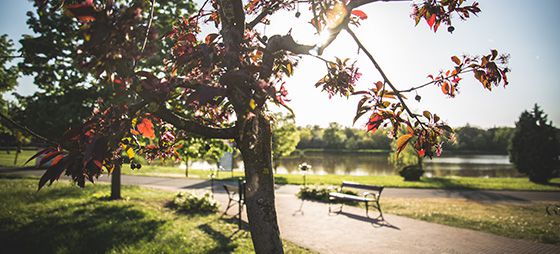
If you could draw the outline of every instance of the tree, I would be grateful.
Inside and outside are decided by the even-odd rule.
[[[14,111],[15,105],[6,100],[3,96],[3,94],[14,89],[17,84],[17,79],[19,76],[19,71],[16,65],[10,65],[10,60],[13,59],[15,51],[13,47],[13,43],[6,34],[0,36],[0,124],[0,146],[11,147],[17,147],[14,163],[16,165],[21,144],[29,142],[27,135],[20,130],[13,126],[9,119],[15,115]]]
[[[297,128],[295,124],[295,120],[293,115],[286,115],[279,113],[277,113],[272,116],[274,120],[272,130],[272,143],[273,165],[276,171],[278,164],[278,160],[283,157],[288,156],[294,151],[295,151],[296,147],[300,140],[300,133]]]
[[[368,16],[359,7],[379,0],[357,0],[346,2],[334,0],[300,1],[293,0],[279,1],[254,0],[245,5],[241,0],[224,0],[206,1],[196,14],[182,18],[163,33],[165,40],[170,40],[172,47],[158,69],[143,68],[138,64],[162,52],[149,49],[160,37],[151,36],[153,15],[143,21],[142,10],[154,10],[155,0],[149,5],[141,1],[128,5],[114,5],[112,1],[87,1],[76,4],[66,4],[64,8],[82,24],[79,33],[84,39],[79,42],[78,68],[86,68],[92,76],[113,93],[81,127],[69,132],[58,147],[53,147],[39,153],[51,160],[51,165],[39,182],[39,187],[55,180],[64,171],[83,187],[86,179],[92,181],[106,169],[110,171],[122,161],[123,150],[163,157],[173,157],[176,150],[176,132],[211,138],[234,139],[242,155],[247,179],[246,198],[249,227],[256,253],[283,253],[276,217],[272,157],[272,126],[268,104],[273,103],[287,108],[284,79],[292,74],[300,57],[310,55],[326,65],[327,74],[315,84],[330,96],[362,96],[357,109],[356,119],[366,114],[370,115],[366,130],[373,132],[384,126],[392,126],[391,135],[397,139],[398,151],[411,144],[421,156],[431,156],[441,151],[440,137],[452,131],[438,116],[426,111],[421,115],[412,112],[406,104],[405,94],[430,85],[440,86],[445,95],[453,97],[461,81],[460,75],[470,72],[489,90],[501,83],[507,84],[507,55],[499,55],[495,49],[480,57],[466,56],[450,58],[455,65],[451,70],[434,75],[426,84],[399,91],[386,75],[373,56],[351,29]],[[313,16],[309,22],[320,33],[327,34],[327,40],[319,45],[299,45],[290,34],[265,36],[254,29],[256,25],[267,22],[267,16],[281,10],[297,12],[295,4],[306,4]],[[342,31],[347,32],[361,52],[366,55],[383,79],[366,91],[355,91],[354,86],[360,75],[357,66],[347,59],[324,59],[320,55]],[[413,16],[417,24],[424,19],[435,32],[442,23],[452,32],[452,14],[464,19],[480,12],[477,3],[467,4],[462,1],[443,1],[427,0],[413,6]],[[214,24],[220,33],[202,34],[200,27],[204,23]],[[405,129],[407,133],[397,137],[399,129]]]
[[[15,121],[33,130],[37,133],[51,140],[59,140],[70,126],[78,126],[91,115],[94,108],[99,108],[103,101],[120,100],[126,99],[129,95],[114,92],[115,83],[108,84],[107,80],[93,78],[97,76],[87,66],[83,66],[82,42],[91,40],[92,36],[86,33],[82,33],[82,23],[75,22],[74,17],[56,9],[65,2],[57,1],[36,1],[36,12],[28,12],[28,26],[35,34],[24,36],[20,41],[22,45],[21,52],[24,60],[18,65],[23,74],[34,76],[34,84],[41,90],[30,96],[17,96],[19,107],[11,110]],[[162,31],[173,24],[178,16],[188,15],[194,11],[194,4],[190,1],[179,1],[161,0],[156,3],[157,7],[153,11],[153,19],[152,26]],[[151,50],[158,53],[134,63],[139,68],[156,71],[162,71],[162,54],[171,50],[170,40],[154,40],[143,50]],[[121,16],[147,19],[150,11],[137,12],[140,8],[147,6],[145,1],[135,1],[128,10],[122,6],[131,1],[118,0],[114,2]],[[117,62],[116,67],[122,72],[130,71],[125,67],[130,66],[128,61],[120,62],[118,58],[112,60]],[[120,187],[117,170],[113,175],[115,192],[120,192]],[[196,138],[197,145],[204,145],[207,141],[217,145],[217,141],[210,141],[200,138]],[[82,11],[87,11],[87,7],[77,5],[72,5]],[[152,37],[160,36],[153,31],[148,35]],[[120,198],[120,195],[111,193],[113,197]],[[136,161],[128,158],[127,163]],[[140,167],[139,163],[130,166]],[[136,23],[131,20],[130,24]],[[139,33],[146,32],[138,30]]]
[[[510,155],[510,160],[520,172],[528,175],[531,181],[539,183],[546,183],[552,178],[558,175],[560,164],[559,165],[560,145],[557,136],[557,131],[547,119],[547,116],[536,103],[532,111],[525,111],[520,115],[519,119],[516,123],[516,128],[511,142]]]
[[[326,148],[331,149],[342,149],[344,148],[344,144],[347,138],[345,131],[340,124],[334,122],[329,124],[329,127],[324,130],[323,139],[326,145]]]

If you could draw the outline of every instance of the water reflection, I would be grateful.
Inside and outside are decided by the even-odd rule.
[[[299,174],[298,165],[304,162],[311,164],[312,168],[308,173],[321,175],[326,174],[349,175],[395,175],[398,170],[388,163],[388,154],[344,153],[320,152],[308,152],[301,156],[293,156],[280,159],[278,163],[277,173],[284,174],[290,173],[295,174]],[[424,160],[424,168],[428,176],[461,176],[484,177],[516,177],[521,176],[509,162],[507,155],[456,155]],[[205,169],[215,169],[217,165],[204,162],[195,162],[190,168]],[[242,161],[236,159],[235,166],[236,171],[243,168]]]
[[[386,154],[367,154],[345,153],[306,153],[306,156],[296,156],[284,158],[279,161],[278,173],[298,173],[297,165],[303,162],[310,163],[313,167],[310,173],[315,174],[361,175],[395,175],[397,170],[389,163]],[[515,177],[520,175],[509,161],[507,155],[462,155],[458,156],[454,156],[435,158],[432,160],[426,158],[424,167],[428,175],[437,176],[463,176],[486,177]]]

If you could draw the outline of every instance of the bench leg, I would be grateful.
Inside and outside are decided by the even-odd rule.
[[[224,212],[224,215],[228,213],[226,212],[230,209],[228,208],[231,208],[231,203],[232,199],[230,197],[228,200],[228,203]]]
[[[238,228],[241,229],[242,223],[242,216],[243,202],[241,201],[240,200],[238,204],[239,210],[238,224]]]
[[[378,211],[379,211],[381,219],[384,220],[383,214],[381,208],[380,203],[379,205],[379,200],[376,201]]]
[[[366,216],[367,217],[369,218],[369,213],[368,215],[369,206],[368,208],[369,205],[367,201],[365,201]]]
[[[333,212],[331,206],[332,208],[332,200],[329,199],[329,214],[334,213],[337,213],[338,214],[342,212],[343,204],[342,202],[341,205],[338,211],[335,211]]]

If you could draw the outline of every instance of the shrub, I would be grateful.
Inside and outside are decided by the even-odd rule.
[[[329,202],[329,192],[341,192],[340,187],[331,186],[315,185],[312,186],[302,186],[297,194],[296,194],[299,198],[307,200],[313,200],[323,202]],[[355,191],[344,189],[342,193],[354,195],[358,195]]]
[[[420,167],[418,166],[406,166],[399,172],[399,176],[400,174],[404,179],[406,181],[419,181],[421,176],[423,175],[425,171]]]
[[[171,207],[181,212],[194,214],[197,213],[214,213],[218,211],[218,203],[209,195],[211,194],[207,192],[202,195],[190,192],[179,192],[175,197],[172,202]]]

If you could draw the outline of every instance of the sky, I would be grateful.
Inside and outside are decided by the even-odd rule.
[[[554,0],[527,1],[523,0],[480,0],[482,13],[466,21],[454,20],[455,31],[450,35],[443,26],[436,34],[422,21],[417,27],[409,16],[411,11],[411,2],[375,3],[359,8],[369,16],[355,32],[379,63],[389,78],[398,88],[402,89],[426,83],[428,75],[452,68],[451,56],[466,54],[475,55],[488,54],[492,48],[511,55],[510,64],[509,85],[505,88],[496,86],[490,93],[468,73],[462,83],[460,92],[454,99],[443,95],[439,87],[429,86],[417,92],[422,98],[420,104],[413,100],[414,94],[408,95],[411,99],[407,101],[411,108],[419,112],[428,110],[439,115],[452,126],[458,127],[467,124],[484,128],[514,125],[522,111],[532,108],[535,103],[539,104],[556,127],[560,121],[560,84],[555,75],[560,68],[556,62],[560,57],[560,30],[557,26],[560,22],[560,1]],[[328,126],[329,122],[337,122],[345,126],[351,126],[359,97],[344,98],[334,97],[330,98],[313,85],[327,72],[324,63],[311,57],[304,57],[294,71],[294,76],[287,80],[289,104],[296,114],[296,123],[301,126],[312,125]],[[302,4],[301,17],[296,18],[293,13],[279,13],[272,16],[270,25],[257,27],[258,31],[265,32],[269,37],[275,34],[284,35],[290,31],[297,42],[315,45],[319,40],[308,22],[309,14]],[[358,82],[357,89],[368,89],[381,78],[363,53],[359,54],[356,46],[348,35],[343,32],[322,55],[329,60],[337,57],[355,59],[363,76]],[[21,35],[30,33],[25,23],[27,11],[31,10],[33,4],[24,0],[13,1],[1,0],[0,5],[0,35],[5,33],[18,44]],[[23,77],[16,92],[26,95],[35,92],[31,77]],[[359,128],[366,122],[367,116],[353,126]]]

